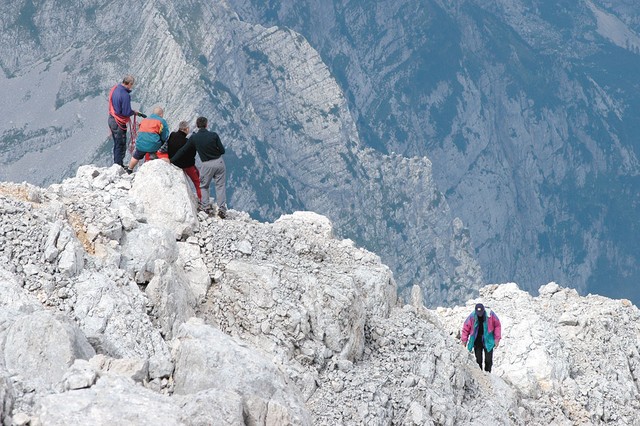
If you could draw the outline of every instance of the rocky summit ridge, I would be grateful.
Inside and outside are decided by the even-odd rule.
[[[425,309],[422,288],[414,287],[408,305],[399,300],[393,275],[376,254],[334,237],[330,220],[311,212],[296,212],[269,223],[256,222],[243,212],[231,210],[226,221],[199,211],[182,171],[162,161],[150,161],[131,176],[118,167],[81,166],[74,177],[44,188],[26,184],[0,183],[0,420],[6,425],[124,424],[173,425],[387,425],[464,425],[485,424],[516,425],[635,424],[640,414],[640,310],[628,301],[579,294],[552,282],[541,287],[536,298],[513,284],[483,286],[478,297],[462,307]],[[503,339],[495,354],[493,374],[483,373],[459,341],[460,325],[478,300],[495,310],[503,324]]]

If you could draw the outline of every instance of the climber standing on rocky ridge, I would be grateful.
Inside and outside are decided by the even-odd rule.
[[[200,185],[200,174],[198,169],[195,165],[197,152],[195,147],[192,143],[185,150],[180,157],[176,157],[176,153],[187,144],[187,136],[189,132],[189,123],[186,121],[180,121],[178,130],[171,133],[168,140],[160,149],[157,153],[158,157],[167,161],[182,169],[187,176],[193,182],[199,202],[202,200]]]
[[[186,144],[171,158],[171,162],[175,164],[181,161],[182,157],[187,155],[192,146],[194,145],[202,162],[200,169],[200,185],[202,198],[200,205],[201,209],[207,211],[211,209],[210,200],[209,185],[213,179],[215,183],[216,200],[218,207],[218,216],[223,219],[226,217],[227,210],[226,197],[226,172],[225,163],[222,157],[225,153],[225,149],[218,134],[207,129],[208,123],[208,119],[202,116],[197,118],[196,123],[198,130],[190,136]]]
[[[148,154],[153,154],[154,158],[160,147],[168,140],[169,134],[169,126],[163,117],[165,112],[162,107],[156,106],[151,115],[147,118],[143,119],[140,125],[139,133],[133,154],[126,171],[131,174],[133,170],[140,160]]]
[[[109,96],[109,112],[108,123],[112,136],[114,144],[113,149],[113,158],[114,163],[124,167],[123,161],[126,153],[126,138],[127,126],[132,115],[137,115],[142,117],[146,117],[145,115],[132,109],[130,93],[136,81],[132,75],[126,75],[123,79],[122,83],[115,85],[111,90]]]
[[[483,366],[483,353],[484,355],[484,371],[491,372],[493,362],[493,349],[498,347],[501,337],[501,324],[499,318],[490,308],[487,313],[482,302],[475,305],[475,310],[468,316],[463,325],[461,337],[462,342],[470,352],[474,349],[476,360],[482,370]]]

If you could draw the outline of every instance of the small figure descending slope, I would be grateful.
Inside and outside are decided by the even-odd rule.
[[[462,343],[466,345],[469,351],[474,350],[477,362],[482,370],[483,366],[483,353],[484,355],[484,371],[491,372],[493,362],[493,349],[498,347],[501,337],[501,324],[499,319],[495,313],[489,309],[487,313],[483,304],[479,303],[475,305],[475,310],[468,316],[463,325],[461,337]]]

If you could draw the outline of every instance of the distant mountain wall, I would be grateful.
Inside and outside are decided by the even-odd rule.
[[[543,282],[554,280],[586,292],[595,292],[640,301],[640,245],[640,223],[637,212],[640,201],[640,124],[638,89],[640,85],[640,4],[623,0],[572,2],[517,0],[466,1],[410,0],[371,3],[365,0],[328,2],[229,0],[243,19],[269,25],[287,26],[304,35],[319,53],[344,91],[362,142],[381,152],[394,152],[410,156],[428,156],[433,163],[433,177],[455,216],[459,216],[469,229],[486,282],[518,281],[525,289],[534,290]]]

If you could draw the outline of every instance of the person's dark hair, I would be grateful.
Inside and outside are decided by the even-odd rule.
[[[198,117],[196,121],[196,126],[199,128],[206,128],[208,123],[208,121],[206,117],[201,117]]]

